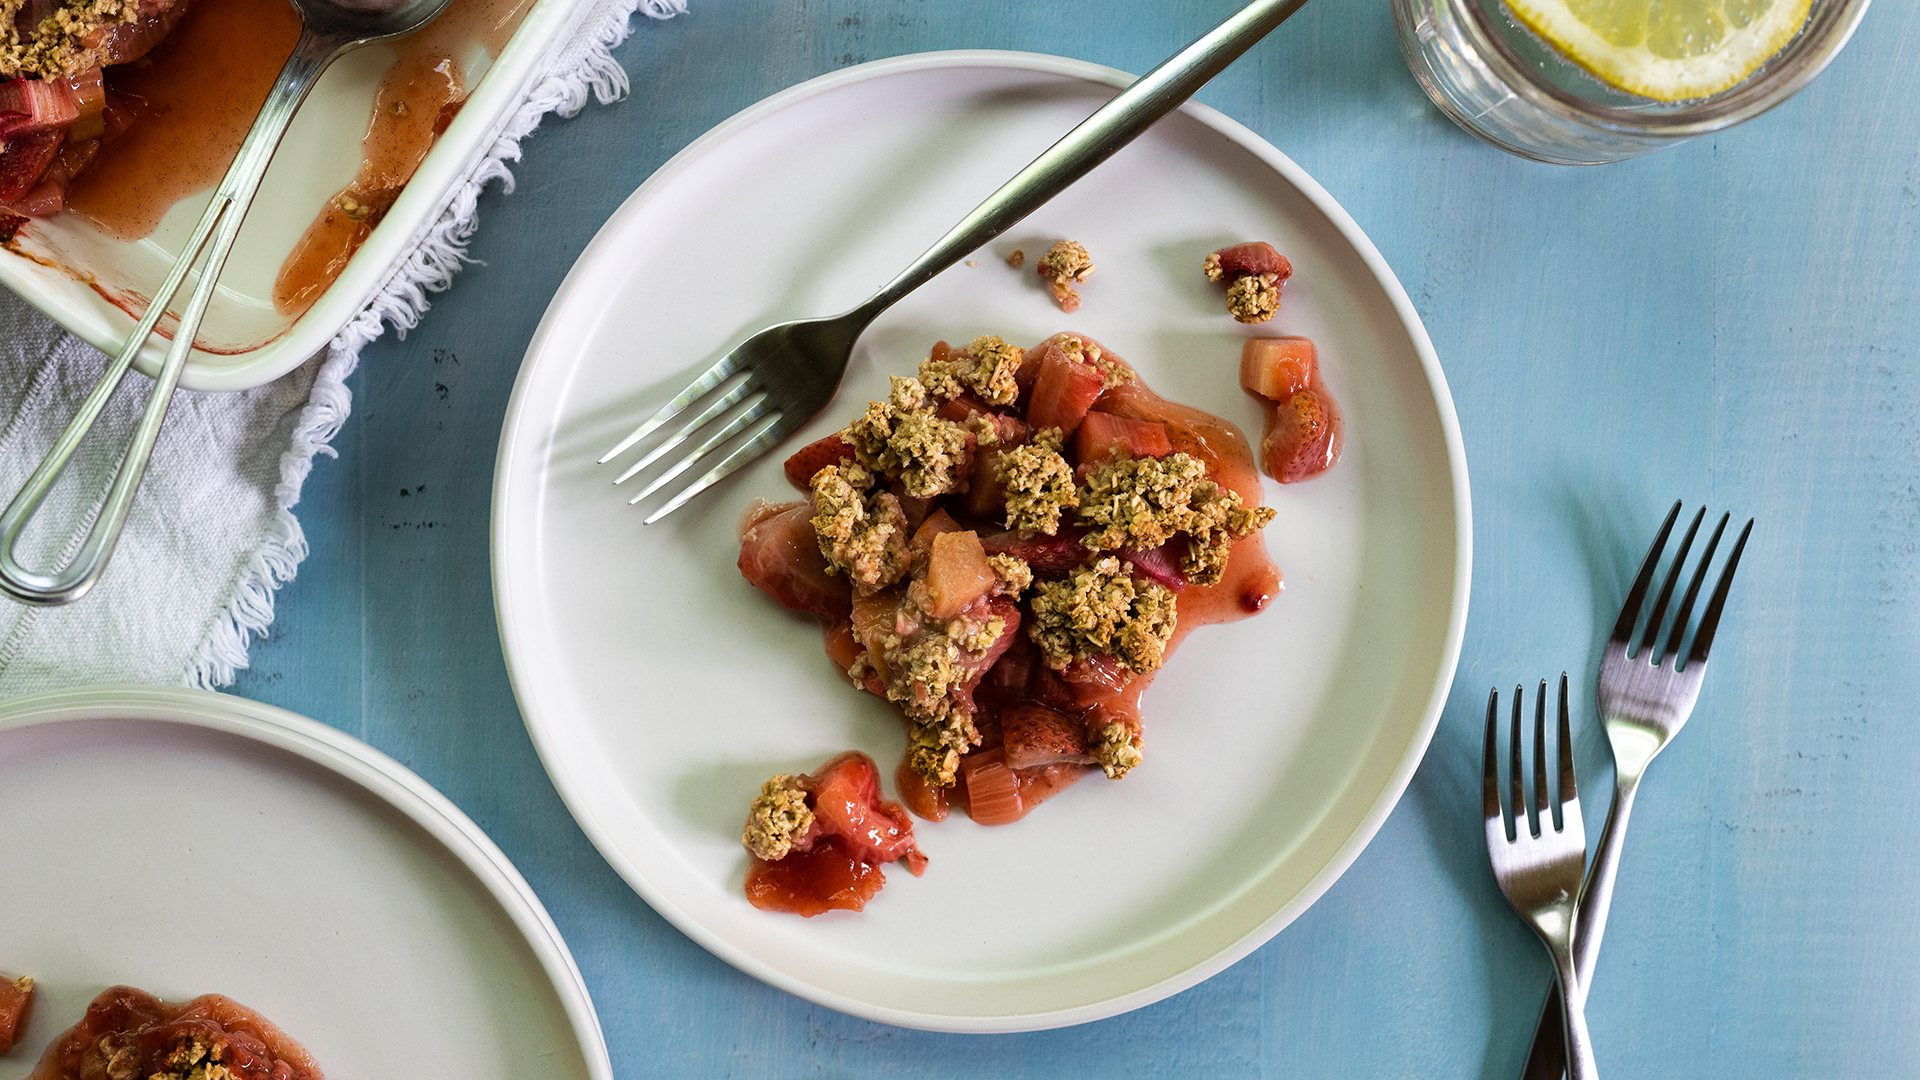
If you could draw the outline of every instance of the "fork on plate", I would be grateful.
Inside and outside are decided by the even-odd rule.
[[[1297,10],[1307,0],[1254,0],[1123,90],[1013,177],[873,297],[838,317],[782,323],[762,330],[731,350],[599,460],[603,465],[672,423],[698,402],[707,403],[613,482],[619,484],[690,443],[693,447],[628,501],[634,504],[663,489],[705,459],[714,461],[644,519],[649,525],[673,512],[696,495],[773,448],[805,424],[830,402],[844,373],[856,339],[881,312],[955,262],[1018,222],[1140,135]]]
[[[1569,1080],[1598,1080],[1584,1015],[1585,991],[1574,962],[1575,908],[1586,859],[1585,835],[1578,801],[1570,732],[1567,677],[1563,672],[1559,687],[1556,791],[1550,800],[1546,756],[1546,681],[1542,680],[1535,701],[1531,813],[1522,766],[1523,688],[1516,686],[1512,706],[1509,771],[1510,805],[1503,810],[1499,777],[1499,690],[1489,693],[1483,767],[1483,814],[1489,857],[1495,880],[1513,908],[1534,928],[1552,957],[1562,1002],[1564,1060]]]
[[[1626,597],[1603,656],[1598,682],[1598,706],[1615,762],[1615,792],[1580,899],[1575,937],[1575,965],[1583,986],[1590,981],[1604,932],[1626,827],[1639,784],[1649,763],[1682,728],[1697,701],[1711,647],[1737,566],[1754,522],[1749,519],[1732,548],[1682,659],[1681,647],[1707,572],[1731,516],[1723,513],[1693,571],[1670,624],[1667,619],[1669,605],[1706,512],[1703,506],[1689,524],[1651,609],[1645,608],[1660,560],[1683,505],[1676,500],[1654,540]],[[1562,1052],[1554,991],[1549,989],[1523,1076],[1524,1080],[1554,1080],[1561,1075]],[[1645,621],[1638,649],[1634,649],[1635,630]]]

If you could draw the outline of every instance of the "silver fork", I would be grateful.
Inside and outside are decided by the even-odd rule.
[[[1489,693],[1483,768],[1483,815],[1492,875],[1513,908],[1530,923],[1552,956],[1562,1003],[1564,1060],[1570,1080],[1598,1080],[1584,1015],[1585,990],[1574,964],[1575,906],[1586,858],[1585,836],[1577,795],[1570,730],[1566,674],[1562,674],[1559,688],[1557,814],[1549,804],[1545,744],[1546,681],[1542,679],[1536,701],[1533,747],[1533,813],[1528,812],[1521,765],[1521,732],[1524,692],[1516,686],[1512,710],[1509,766],[1511,817],[1502,809],[1498,771],[1498,690]]]
[[[1648,765],[1684,725],[1697,701],[1709,653],[1737,566],[1754,523],[1749,519],[1730,552],[1681,664],[1680,646],[1711,561],[1731,516],[1722,514],[1692,574],[1669,628],[1666,623],[1667,609],[1706,511],[1703,506],[1689,524],[1650,612],[1637,651],[1632,644],[1662,554],[1683,505],[1676,501],[1656,536],[1629,591],[1604,653],[1598,681],[1598,704],[1616,767],[1614,797],[1581,895],[1575,939],[1575,965],[1583,982],[1590,981],[1604,932],[1626,828],[1637,789]],[[1554,1080],[1562,1074],[1559,1025],[1551,1022],[1557,1006],[1550,988],[1523,1075],[1524,1080]],[[1659,641],[1663,629],[1669,629],[1664,644]]]
[[[763,329],[730,351],[598,461],[603,465],[668,425],[697,402],[712,399],[613,482],[619,485],[690,441],[694,447],[628,501],[636,505],[736,439],[736,445],[644,519],[650,525],[775,446],[815,416],[833,398],[859,334],[885,309],[1035,210],[1112,155],[1177,106],[1302,6],[1307,0],[1255,0],[1123,90],[1007,182],[902,273],[868,300],[838,317],[782,323]]]

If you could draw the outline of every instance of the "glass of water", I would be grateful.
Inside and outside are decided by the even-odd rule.
[[[1499,0],[1392,0],[1397,33],[1410,67],[1429,97],[1458,125],[1485,140],[1521,156],[1555,164],[1599,164],[1633,157],[1737,124],[1778,105],[1811,81],[1843,47],[1864,14],[1869,0],[1812,0],[1808,18],[1795,38],[1743,82],[1711,96],[1678,102],[1657,101],[1610,87],[1564,57],[1514,18]]]

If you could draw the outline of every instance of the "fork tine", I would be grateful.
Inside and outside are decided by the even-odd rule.
[[[1643,655],[1657,644],[1667,608],[1677,582],[1682,577],[1687,557],[1705,512],[1704,505],[1691,522],[1671,563],[1655,605],[1649,615],[1639,652]],[[1660,662],[1660,657],[1656,655],[1652,661],[1657,666]],[[1679,622],[1684,626],[1685,618],[1684,613]]]
[[[653,524],[676,510],[697,495],[783,440],[797,428],[797,423],[790,423],[785,413],[775,412],[768,418],[772,423],[729,454],[717,465],[691,483],[660,508],[644,519],[644,524]]]
[[[1749,519],[1733,547],[1693,640],[1687,661],[1690,667],[1695,662],[1705,663],[1726,600],[1735,571],[1753,525],[1753,519]]]
[[[733,387],[717,397],[694,418],[662,442],[613,481],[616,486],[643,470],[684,442],[703,426],[731,408],[746,396],[751,385],[751,379],[742,378]]]
[[[1663,654],[1655,660],[1656,665],[1665,663],[1665,658],[1677,655],[1680,643],[1687,628],[1691,613],[1707,571],[1730,516],[1723,513],[1692,575]]]
[[[1578,796],[1573,757],[1568,690],[1569,686],[1567,673],[1563,671],[1560,681],[1558,700],[1558,729],[1559,803],[1563,808],[1569,804],[1577,804]],[[1561,817],[1564,825],[1564,809]]]
[[[767,406],[768,394],[759,391],[747,400],[746,407],[731,420],[717,428],[687,455],[628,501],[630,505],[636,504],[663,487],[690,468],[711,451],[769,412]]]
[[[1512,709],[1509,770],[1511,799],[1515,822],[1515,835],[1517,839],[1520,830],[1526,830],[1529,835],[1538,836],[1538,831],[1531,826],[1523,787],[1524,773],[1522,764],[1521,739],[1523,688],[1517,684]]]
[[[1500,798],[1498,776],[1498,687],[1491,690],[1488,702],[1483,757],[1483,816],[1490,825],[1497,817],[1501,819],[1503,833],[1506,833]]]
[[[731,351],[711,367],[597,461],[598,465],[606,463],[670,421],[688,406],[740,371],[735,352]]]
[[[1546,682],[1543,678],[1540,683],[1536,701],[1534,732],[1534,805],[1540,833],[1555,831],[1552,811],[1549,806],[1545,748]]]
[[[1630,644],[1642,604],[1656,568],[1659,556],[1681,509],[1681,502],[1677,500],[1648,550],[1646,557],[1623,605],[1611,637],[1612,642]]]

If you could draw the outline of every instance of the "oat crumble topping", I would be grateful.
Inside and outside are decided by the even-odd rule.
[[[1136,375],[1130,368],[1110,357],[1097,345],[1069,333],[1055,337],[1054,342],[1071,360],[1097,367],[1103,374],[1103,389],[1109,389],[1135,379]]]
[[[1039,274],[1049,279],[1054,297],[1064,311],[1071,313],[1079,307],[1079,296],[1072,284],[1084,282],[1096,268],[1087,249],[1078,241],[1062,240],[1055,243],[1047,253],[1039,259],[1036,265]]]
[[[852,447],[861,464],[879,475],[901,480],[908,495],[925,498],[960,490],[961,467],[968,459],[970,433],[965,426],[941,418],[931,409],[925,386],[916,378],[893,377],[889,401],[870,401],[867,412],[840,432],[841,438]]]
[[[1060,671],[1076,660],[1103,654],[1112,656],[1121,667],[1141,674],[1158,669],[1176,624],[1176,595],[1159,583],[1133,577],[1116,556],[1105,556],[1073,572],[1065,581],[1037,583],[1031,605],[1033,620],[1028,631],[1049,666]]]
[[[1047,428],[1040,431],[1030,443],[997,454],[995,466],[1005,484],[1006,521],[1008,528],[1056,535],[1063,511],[1078,506],[1081,500],[1075,487],[1073,469],[1061,452],[1063,440],[1060,428]]]
[[[1203,261],[1203,271],[1208,280],[1216,283],[1222,281],[1225,275],[1218,251],[1206,255]]]
[[[1091,749],[1090,754],[1110,779],[1119,779],[1143,760],[1140,733],[1119,722],[1115,722],[1102,727],[1098,741]]]
[[[992,335],[983,335],[972,340],[964,358],[944,361],[926,360],[920,366],[919,379],[928,393],[937,398],[950,399],[970,389],[988,404],[1003,406],[1012,404],[1018,398],[1019,388],[1015,376],[1024,357],[1024,350]]]
[[[1025,258],[1025,253],[1023,249],[1014,249],[1007,258],[1006,262],[1009,267],[1017,268],[1023,265]]]
[[[870,592],[897,582],[910,568],[909,532],[903,508],[895,495],[885,491],[869,493],[874,481],[872,473],[860,464],[849,462],[821,468],[811,480],[814,513],[812,524],[829,572],[844,573],[859,592]]]
[[[22,36],[15,27],[15,15],[25,8],[27,0],[0,0],[0,81],[23,76],[50,79],[78,74],[100,63],[100,57],[83,43],[88,36],[101,27],[137,21],[138,4],[124,0],[70,0],[43,20],[30,32]]]
[[[1245,274],[1234,281],[1227,290],[1227,309],[1238,322],[1249,324],[1270,321],[1278,311],[1281,297],[1277,274]]]
[[[998,580],[1001,594],[1010,599],[1017,599],[1032,585],[1033,573],[1029,565],[1023,560],[1010,554],[996,554],[988,557],[988,563]]]
[[[813,811],[806,805],[805,794],[796,776],[777,773],[763,784],[760,793],[752,802],[741,841],[755,857],[768,861],[778,861],[790,853],[794,837],[804,834],[814,821]]]
[[[1205,463],[1182,452],[1159,458],[1120,459],[1093,467],[1086,475],[1077,516],[1079,523],[1095,530],[1081,541],[1096,552],[1124,547],[1143,549],[1157,548],[1182,532],[1189,536],[1189,546],[1182,569],[1195,584],[1210,585],[1221,580],[1233,542],[1268,524],[1277,512],[1268,506],[1245,508],[1238,494],[1206,479]]]

